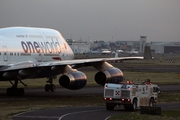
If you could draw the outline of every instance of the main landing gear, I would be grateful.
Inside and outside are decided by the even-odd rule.
[[[51,76],[48,81],[45,81],[50,84],[46,84],[45,87],[45,91],[47,92],[52,91],[50,92],[55,92],[56,88],[54,84],[53,83],[53,78]]]
[[[18,84],[18,80],[19,81],[25,86],[28,86],[21,81],[22,80],[17,79],[14,81],[14,85],[11,81],[9,82],[13,85],[12,86],[11,88],[7,88],[7,91],[6,92],[8,96],[23,96],[24,94],[24,88],[17,88]]]

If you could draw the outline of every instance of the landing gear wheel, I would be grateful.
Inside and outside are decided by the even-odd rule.
[[[12,88],[7,88],[6,94],[9,96],[12,96],[13,95],[13,91]]]
[[[12,95],[16,96],[20,96],[20,93],[18,88],[13,88],[14,94]]]
[[[54,84],[51,84],[50,87],[51,92],[55,92],[56,88]]]
[[[19,95],[22,96],[24,95],[24,88],[19,88],[18,92],[19,90]]]
[[[8,88],[6,93],[7,93],[8,96],[23,96],[24,94],[24,88],[15,88],[11,87],[13,88]]]
[[[45,81],[50,84],[46,84],[45,87],[45,91],[47,92],[52,91],[50,92],[55,92],[56,88],[54,84],[53,83],[53,79],[55,79],[55,77],[52,77],[52,76],[48,78],[48,81]]]
[[[50,88],[50,86],[51,85],[47,84],[45,86],[45,91],[48,92],[49,92]]]

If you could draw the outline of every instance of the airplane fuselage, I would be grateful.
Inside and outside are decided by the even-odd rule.
[[[3,65],[11,64],[23,61],[44,62],[59,60],[70,60],[74,58],[74,55],[71,49],[65,40],[59,32],[55,30],[51,29],[38,28],[18,27],[9,27],[11,28],[6,28],[0,29],[0,66],[5,66]]]

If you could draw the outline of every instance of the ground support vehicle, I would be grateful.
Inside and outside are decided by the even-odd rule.
[[[133,83],[129,81],[126,82],[128,83],[122,84],[106,83],[104,87],[104,98],[106,105],[107,110],[113,110],[115,106],[119,105],[119,106],[123,105],[125,109],[130,110],[136,110],[142,106],[155,106],[156,102],[157,104],[159,89],[158,85],[154,84],[153,84],[149,81],[141,83]]]

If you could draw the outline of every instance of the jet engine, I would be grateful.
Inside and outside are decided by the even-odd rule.
[[[62,87],[72,90],[77,90],[82,88],[86,85],[87,79],[86,75],[82,72],[80,71],[74,71],[66,75],[62,75],[59,79],[59,83]]]
[[[96,83],[102,85],[103,87],[105,83],[118,83],[123,81],[123,73],[120,69],[113,67],[111,68],[109,68],[103,71],[98,71],[100,72],[96,73],[95,78]]]

